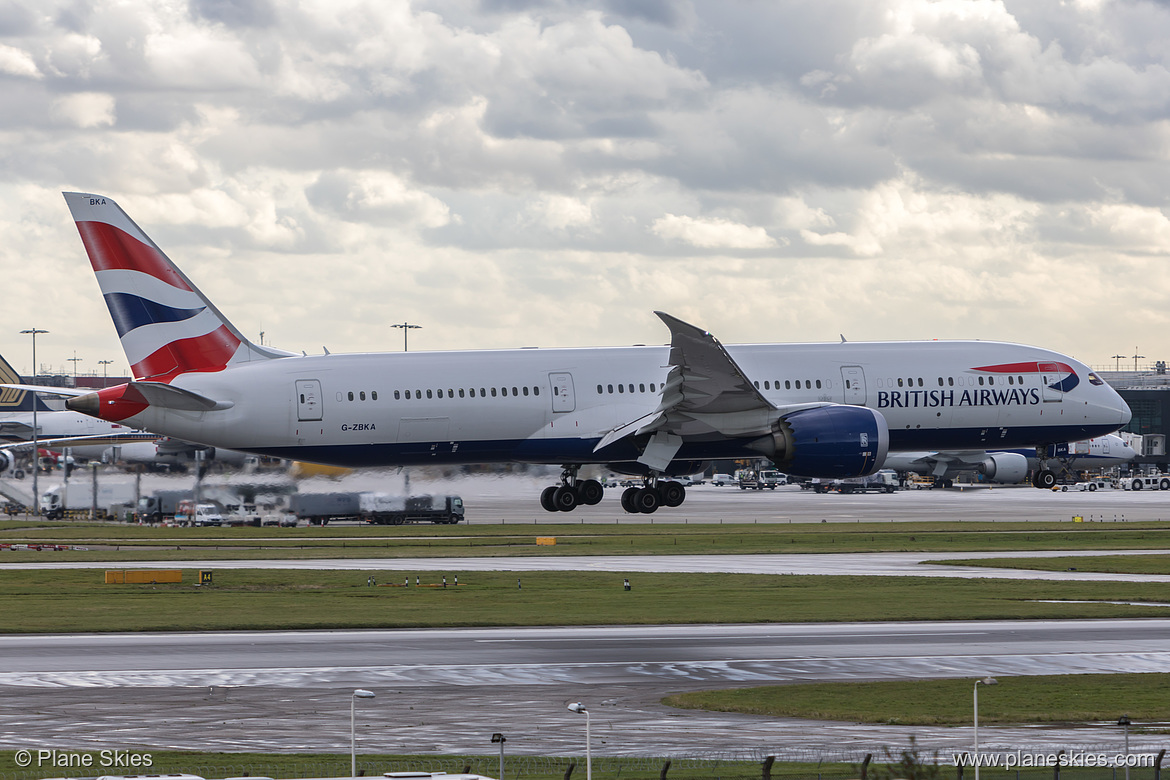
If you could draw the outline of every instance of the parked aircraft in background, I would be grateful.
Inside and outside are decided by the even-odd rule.
[[[914,473],[926,476],[934,476],[937,482],[950,483],[962,472],[976,472],[990,482],[1012,484],[1020,482],[1031,472],[1046,470],[1052,473],[1107,468],[1123,464],[1136,457],[1135,451],[1119,436],[1111,434],[1079,442],[1057,444],[1046,448],[1043,458],[1039,457],[1035,448],[991,451],[977,450],[890,453],[884,467],[903,473]]]
[[[659,312],[672,337],[670,346],[300,355],[250,343],[110,198],[89,194],[65,194],[136,379],[95,392],[71,392],[68,409],[211,446],[339,466],[520,462],[564,465],[560,484],[545,488],[540,501],[547,510],[567,510],[602,499],[601,483],[576,476],[583,464],[606,464],[612,471],[643,476],[643,485],[622,493],[626,511],[647,512],[682,503],[686,490],[669,476],[696,473],[707,460],[767,456],[785,473],[818,478],[874,474],[892,451],[1035,447],[1111,433],[1131,419],[1125,402],[1082,363],[1059,353],[1025,345],[969,341],[937,342],[721,345],[710,333]]]
[[[16,471],[17,453],[31,455],[33,432],[34,404],[36,409],[37,437],[42,448],[72,446],[74,458],[81,459],[99,458],[111,442],[118,442],[157,438],[156,434],[143,434],[124,424],[106,421],[70,410],[54,410],[32,392],[10,386],[21,382],[20,375],[0,356],[0,381],[7,386],[0,388],[0,438],[16,445],[0,449],[0,472]]]

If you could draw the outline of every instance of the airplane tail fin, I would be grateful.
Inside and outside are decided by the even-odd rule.
[[[26,390],[14,388],[0,388],[0,413],[13,412],[31,412],[35,410],[39,412],[53,411],[37,394]],[[4,358],[0,356],[0,384],[21,384],[22,380],[18,373],[10,366]]]
[[[78,229],[135,378],[166,383],[179,375],[191,372],[212,372],[245,362],[290,356],[287,352],[254,345],[241,334],[110,197],[84,193],[63,193]]]

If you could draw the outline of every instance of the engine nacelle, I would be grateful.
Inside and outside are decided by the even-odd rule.
[[[1024,480],[1028,472],[1027,458],[1023,454],[1002,452],[989,454],[980,464],[980,471],[989,481],[1005,484],[1014,484]]]
[[[794,412],[782,418],[778,429],[770,436],[758,440],[751,446],[772,458],[778,469],[788,474],[807,477],[844,478],[870,475],[882,468],[889,448],[889,434],[886,420],[881,413],[865,407],[846,405],[834,405]]]
[[[10,451],[0,450],[0,474],[3,474],[13,468],[15,464],[15,455]]]

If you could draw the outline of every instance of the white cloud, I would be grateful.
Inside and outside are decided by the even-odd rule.
[[[652,232],[664,239],[681,241],[696,247],[703,248],[762,249],[776,246],[777,242],[769,236],[764,228],[745,225],[720,218],[697,218],[686,216],[677,216],[669,213],[653,222]]]
[[[55,117],[81,128],[91,128],[112,125],[116,122],[114,97],[110,94],[90,92],[83,92],[65,96],[55,101],[52,110]]]
[[[43,76],[31,55],[16,47],[0,44],[0,72],[14,76],[33,78],[42,78]]]

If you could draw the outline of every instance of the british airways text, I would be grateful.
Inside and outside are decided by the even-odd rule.
[[[929,390],[877,391],[877,408],[928,408],[961,406],[974,406],[1037,405],[1041,403],[1039,390],[1035,388],[1025,389],[990,389],[964,390],[957,396],[955,390]]]

